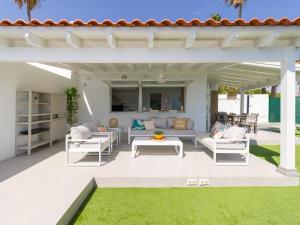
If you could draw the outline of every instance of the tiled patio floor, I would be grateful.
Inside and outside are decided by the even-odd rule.
[[[195,149],[191,142],[184,142],[185,157],[181,160],[172,148],[160,148],[156,149],[150,148],[141,151],[137,157],[132,159],[129,145],[123,144],[109,157],[104,157],[102,167],[65,167],[64,142],[55,144],[53,148],[46,148],[35,151],[32,156],[19,156],[0,163],[0,196],[1,224],[10,225],[22,224],[39,225],[57,224],[67,210],[77,198],[90,181],[94,178],[99,186],[185,186],[187,178],[209,178],[211,186],[254,185],[297,185],[298,179],[294,178],[288,178],[277,172],[275,166],[263,160],[251,155],[249,166],[216,166],[212,165],[211,153],[203,149]]]

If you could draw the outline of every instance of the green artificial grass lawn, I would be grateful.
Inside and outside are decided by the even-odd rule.
[[[250,152],[255,155],[266,160],[267,161],[277,166],[279,165],[280,153],[279,155],[280,150],[280,146],[278,145],[264,145],[262,146],[251,146]],[[296,167],[300,172],[300,145],[296,145]],[[299,223],[300,225],[300,222]]]
[[[91,196],[87,203],[78,214],[73,224],[78,225],[170,225],[282,225],[300,225],[300,187],[221,187],[219,188],[126,188],[97,189]],[[251,146],[251,153],[268,161],[276,165],[279,163],[279,146]],[[300,171],[300,144],[296,148],[296,166]]]
[[[76,220],[75,225],[182,225],[287,225],[300,225],[300,188],[296,187],[275,188],[269,187],[232,187],[226,188],[170,188],[166,189],[160,188],[155,189],[151,188],[125,188],[97,189],[93,194],[90,200]]]
[[[296,136],[300,137],[300,130],[298,128],[296,131]]]

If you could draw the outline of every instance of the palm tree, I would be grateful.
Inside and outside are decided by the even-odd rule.
[[[230,4],[229,5],[239,9],[238,16],[238,18],[241,18],[242,16],[242,12],[243,6],[246,1],[247,0],[224,0],[226,4]]]
[[[18,6],[21,10],[25,4],[26,6],[27,11],[27,15],[29,22],[31,19],[31,11],[38,6],[39,6],[40,2],[40,0],[14,0],[14,1]]]
[[[220,20],[221,22],[221,18],[222,18],[220,14],[219,13],[215,13],[211,15],[211,18],[214,20],[219,22]]]

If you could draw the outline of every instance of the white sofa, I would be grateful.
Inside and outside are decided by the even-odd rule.
[[[132,129],[132,125],[131,124],[128,128],[128,144],[130,144],[134,137],[152,137],[155,131],[160,131],[164,132],[164,136],[169,137],[187,138],[191,138],[194,142],[197,132],[197,127],[195,122],[191,119],[190,119],[192,122],[192,126],[191,124],[190,129],[182,130],[176,130],[170,126],[170,124],[167,125],[167,127],[156,127],[155,129],[151,130],[136,130]]]
[[[249,147],[250,143],[248,134],[246,134],[244,138],[240,139],[227,139],[223,138],[217,139],[210,137],[210,133],[201,133],[203,134],[198,134],[196,138],[195,145],[196,149],[198,147],[198,143],[200,143],[207,148],[213,152],[213,159],[214,165],[248,165],[249,163]],[[220,154],[238,154],[243,156],[244,157],[244,161],[232,162],[234,161],[226,162],[218,162],[217,159],[217,155]]]

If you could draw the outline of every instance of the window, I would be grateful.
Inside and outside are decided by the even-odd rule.
[[[161,84],[154,81],[139,81],[129,80],[127,81],[107,81],[107,83],[110,87],[110,112],[148,112],[152,110],[165,111],[175,110],[181,112],[185,112],[186,98],[186,91],[187,85],[192,81],[168,81]]]
[[[142,103],[143,111],[157,110],[162,111],[167,111],[171,110],[184,111],[185,107],[185,87],[143,87],[142,90]]]
[[[112,87],[111,90],[111,111],[114,112],[125,112],[138,111],[139,93],[139,88],[137,87]]]

